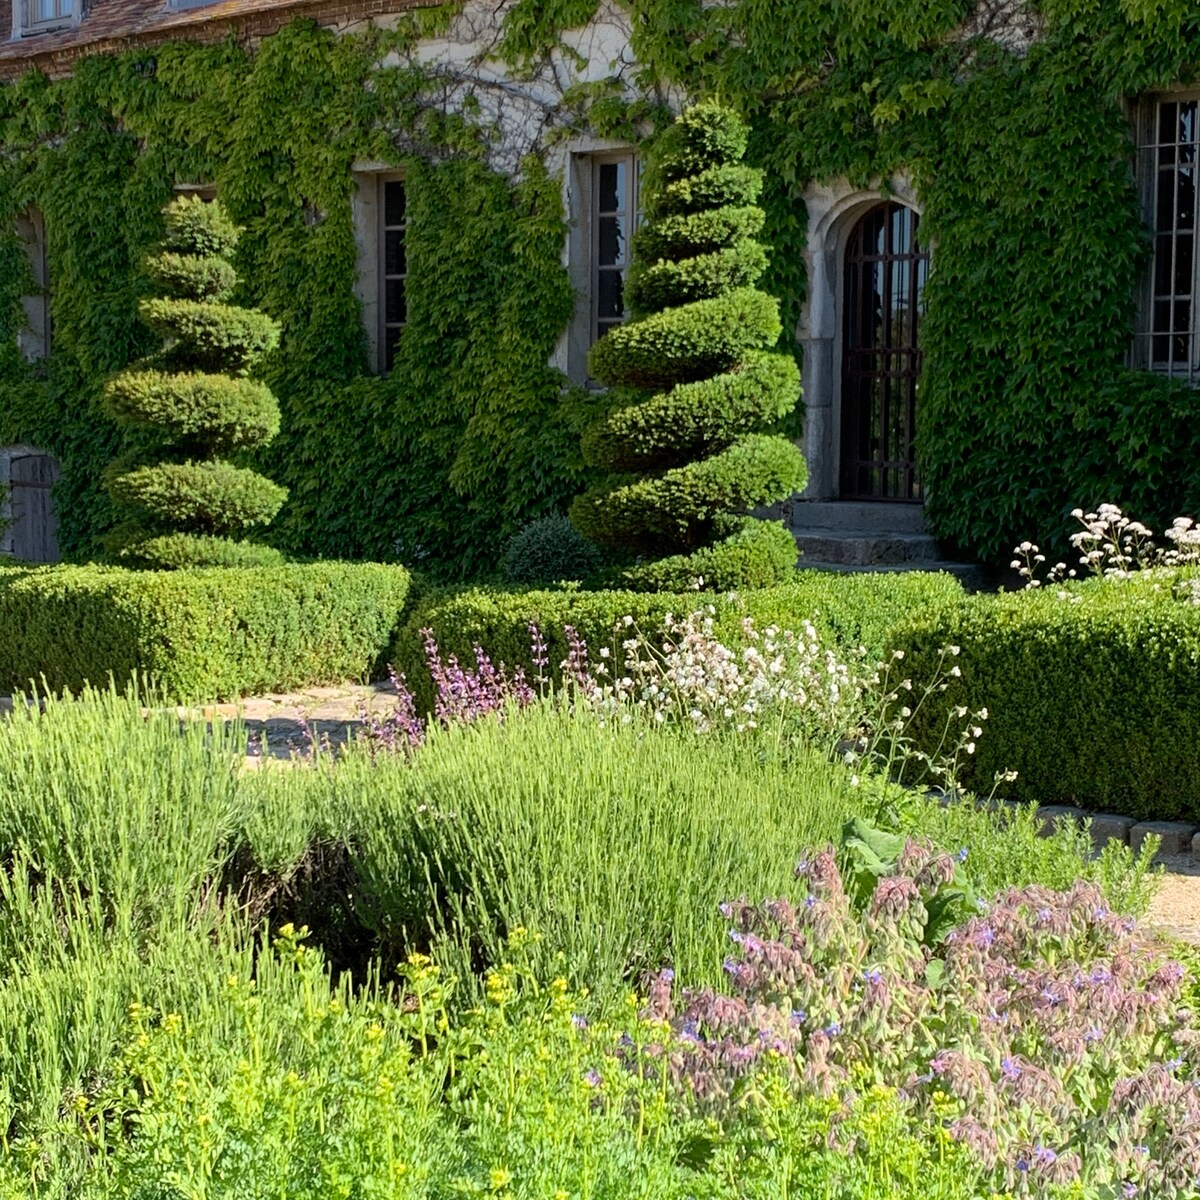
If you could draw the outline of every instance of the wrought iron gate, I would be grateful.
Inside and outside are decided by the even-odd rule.
[[[886,201],[863,215],[851,233],[845,257],[840,493],[843,498],[918,502],[923,498],[914,455],[917,391],[921,362],[918,334],[929,267],[929,252],[916,244],[919,214],[901,204]]]

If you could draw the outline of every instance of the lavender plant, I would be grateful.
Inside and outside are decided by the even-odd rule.
[[[511,707],[528,707],[537,695],[520,667],[510,673],[503,663],[496,665],[482,647],[474,645],[475,668],[463,667],[456,655],[443,656],[431,629],[423,630],[427,664],[436,687],[434,718],[440,725],[470,724],[490,715],[502,715]],[[390,677],[397,699],[391,712],[382,715],[370,712],[365,707],[360,710],[367,745],[374,751],[410,751],[425,743],[427,723],[418,713],[415,700],[404,677],[391,670]],[[533,628],[535,662],[539,662],[537,630]],[[543,643],[540,651],[544,658],[545,648]]]

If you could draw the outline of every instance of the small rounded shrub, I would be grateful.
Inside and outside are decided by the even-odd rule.
[[[553,515],[530,522],[511,538],[506,548],[502,563],[502,572],[507,583],[518,585],[533,585],[550,584],[566,580],[584,580],[595,574],[602,565],[602,556],[595,546],[582,537],[568,518],[562,515]]]
[[[760,173],[743,165],[748,130],[735,113],[706,103],[687,111],[663,136],[646,178],[646,223],[635,237],[627,293],[634,320],[607,333],[591,350],[590,374],[613,390],[608,414],[585,430],[581,447],[588,464],[610,472],[606,480],[574,501],[570,518],[591,542],[639,560],[621,573],[620,584],[638,590],[687,589],[699,578],[711,589],[769,586],[787,578],[797,562],[794,540],[783,526],[749,517],[751,510],[783,500],[805,485],[807,474],[802,454],[788,439],[770,432],[795,406],[801,389],[794,357],[773,351],[782,331],[777,300],[754,288],[767,264],[765,249],[754,239],[765,219],[757,203],[762,184]]]
[[[278,347],[280,326],[265,313],[225,303],[238,283],[230,258],[241,232],[221,206],[185,196],[167,206],[163,242],[143,261],[143,270],[164,295],[140,301],[139,312],[144,322],[163,337],[160,351],[109,380],[103,397],[107,413],[120,423],[148,427],[158,434],[158,445],[138,461],[119,460],[110,467],[106,487],[123,520],[108,539],[109,549],[124,562],[156,567],[263,565],[279,562],[279,553],[222,538],[271,521],[287,498],[287,491],[254,471],[223,461],[220,456],[234,449],[253,449],[269,442],[280,429],[279,405],[267,385],[246,378],[266,354]]]

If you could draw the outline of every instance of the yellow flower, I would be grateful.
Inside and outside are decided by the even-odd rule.
[[[497,1192],[507,1187],[512,1178],[511,1173],[506,1169],[502,1167],[493,1167],[490,1171],[489,1176],[490,1190]]]
[[[565,1190],[559,1189],[554,1195],[554,1200],[569,1200],[568,1194]]]

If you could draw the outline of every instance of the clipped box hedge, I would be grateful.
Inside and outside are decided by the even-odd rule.
[[[931,679],[941,647],[958,645],[961,676],[920,710],[910,732],[929,751],[939,743],[948,709],[957,705],[989,710],[974,758],[968,759],[964,782],[978,791],[989,791],[996,771],[1017,770],[1018,779],[1000,788],[1006,797],[1045,804],[1067,804],[1150,819],[1200,820],[1200,606],[1175,598],[1170,582],[1148,578],[1074,585],[1067,600],[1054,591],[966,597],[959,604],[916,614],[894,631],[893,645],[908,651],[905,665],[919,687]]]
[[[586,641],[594,663],[601,648],[608,647],[620,663],[622,635],[614,633],[614,625],[628,614],[647,635],[659,630],[666,614],[683,615],[712,604],[718,635],[734,644],[740,642],[742,618],[752,616],[760,628],[773,624],[794,629],[806,618],[842,646],[864,645],[872,655],[882,655],[896,623],[915,611],[935,610],[956,604],[963,596],[961,585],[948,574],[838,575],[803,570],[791,582],[771,588],[729,594],[602,591],[473,589],[432,591],[414,605],[392,648],[393,663],[405,676],[421,707],[431,707],[434,695],[423,648],[422,629],[431,628],[444,655],[454,653],[466,664],[473,664],[472,646],[479,644],[495,661],[532,670],[528,623],[535,622],[546,639],[553,676],[568,653],[563,627],[572,625]]]
[[[56,690],[147,673],[171,698],[212,700],[364,677],[381,666],[409,596],[410,574],[402,567],[377,564],[319,563],[256,568],[212,568],[157,572],[94,566],[0,568],[0,692],[26,689],[32,680]]]

